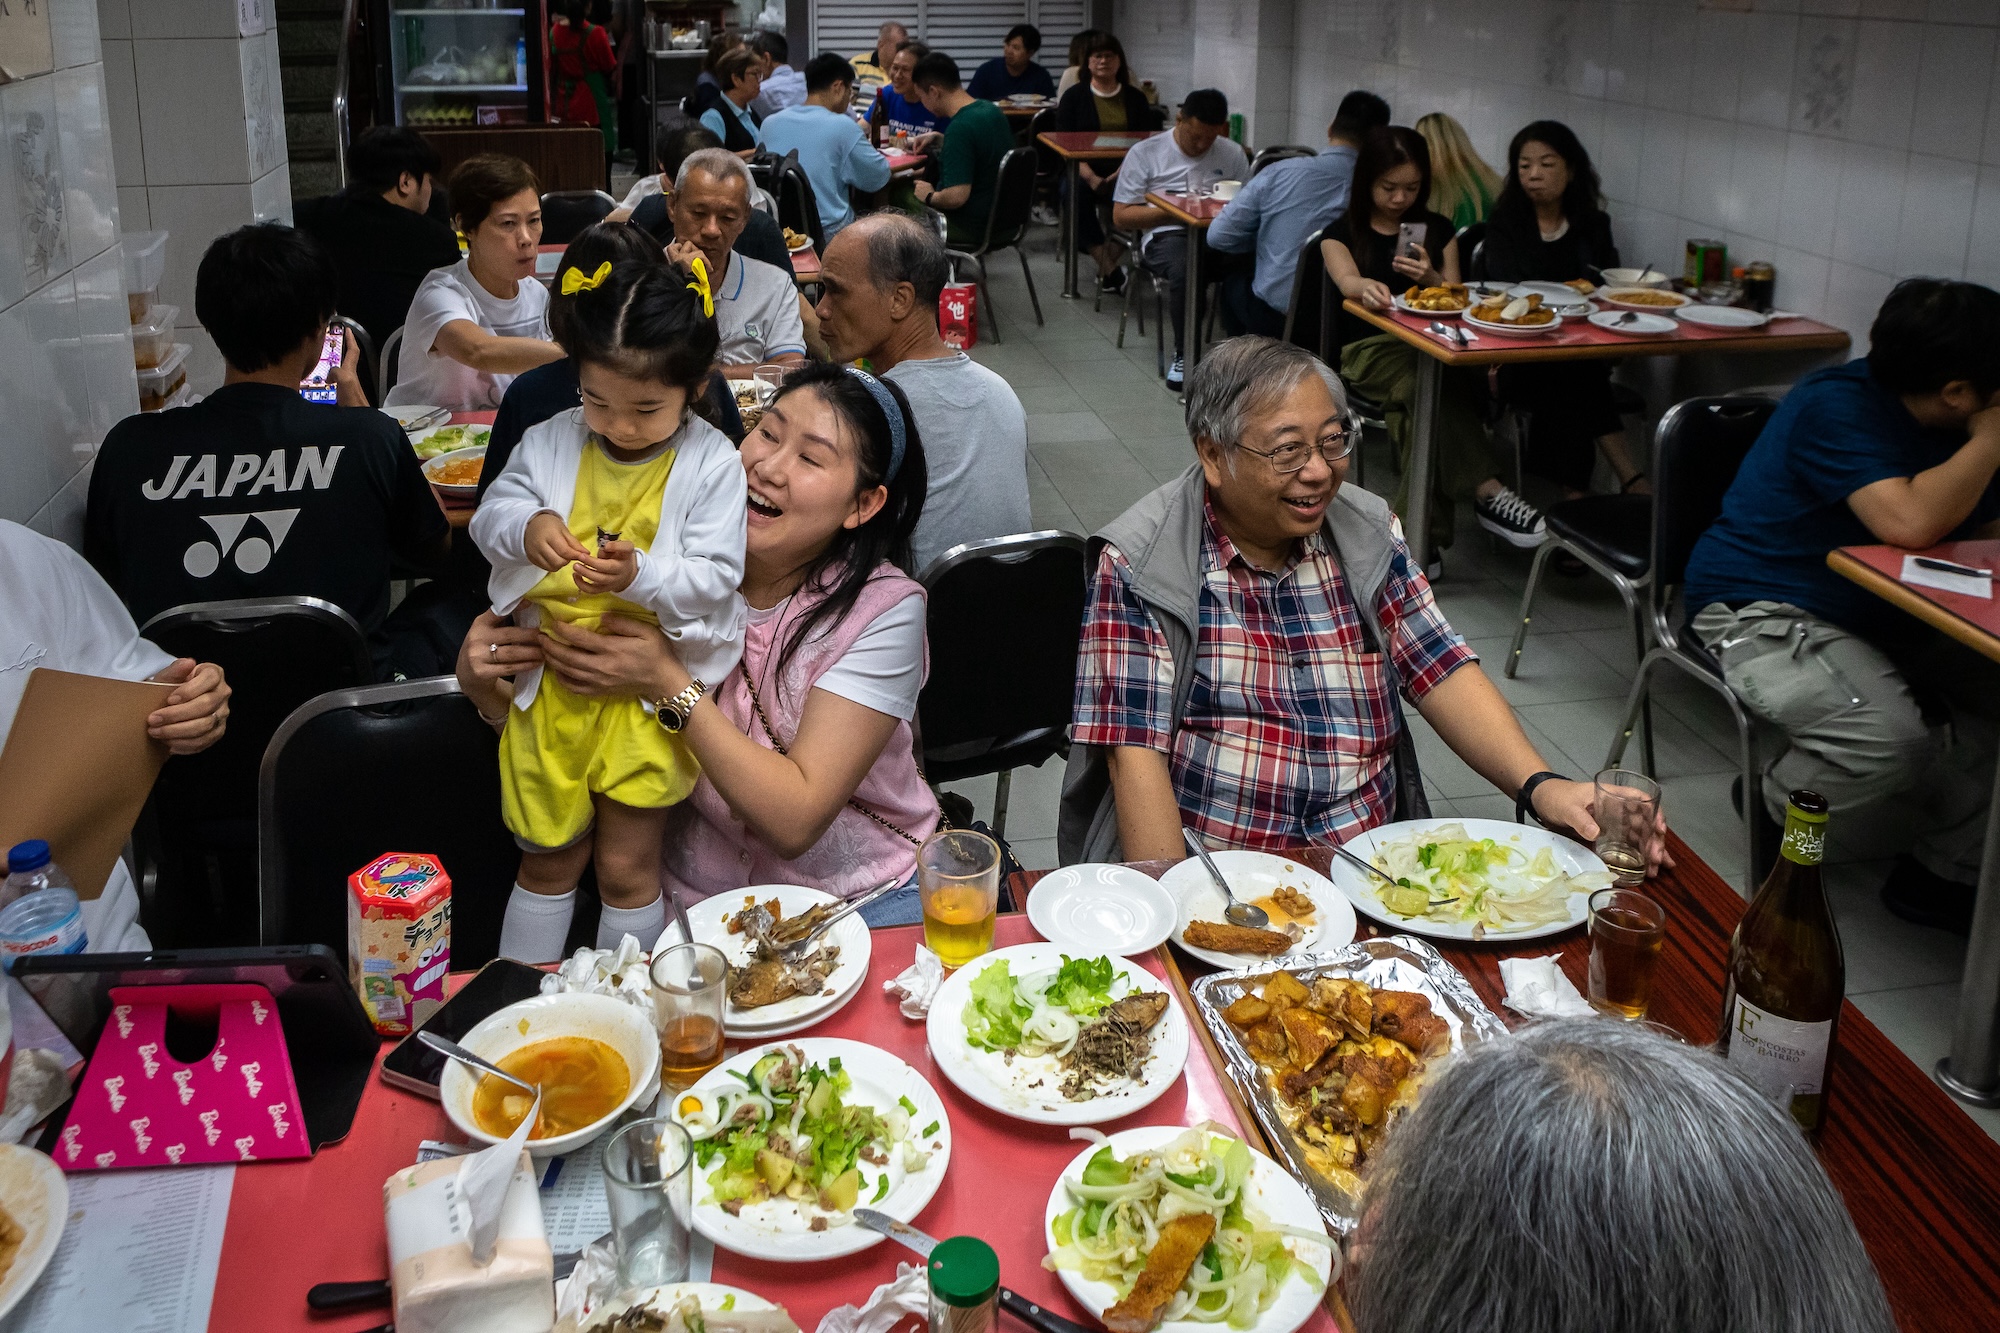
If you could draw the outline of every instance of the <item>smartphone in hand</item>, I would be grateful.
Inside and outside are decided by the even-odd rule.
[[[1399,258],[1421,258],[1426,229],[1423,224],[1406,222],[1399,225],[1398,232],[1396,253]]]
[[[342,326],[335,324],[328,327],[317,364],[300,384],[300,393],[307,401],[329,405],[337,402],[337,388],[334,382],[334,374],[341,364],[345,347],[345,331]]]

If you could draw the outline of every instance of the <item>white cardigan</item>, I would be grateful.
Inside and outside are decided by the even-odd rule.
[[[636,579],[618,596],[653,612],[690,673],[714,688],[737,663],[743,650],[746,610],[738,589],[743,576],[746,533],[746,478],[734,446],[724,434],[691,416],[672,441],[677,453],[664,489],[658,529],[650,551],[639,552]],[[589,431],[578,406],[529,429],[475,513],[469,533],[493,568],[488,589],[497,615],[519,612],[515,622],[528,628],[539,625],[539,610],[522,600],[547,572],[527,560],[524,541],[529,520],[548,511],[567,522]],[[515,706],[525,709],[537,693],[542,673],[539,666],[516,680]]]

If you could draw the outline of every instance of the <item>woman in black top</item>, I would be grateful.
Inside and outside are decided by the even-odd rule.
[[[1391,126],[1369,130],[1360,147],[1349,192],[1349,215],[1331,225],[1321,245],[1327,272],[1343,296],[1375,310],[1392,308],[1394,294],[1418,287],[1459,282],[1460,258],[1451,220],[1429,210],[1430,162],[1427,141],[1409,127]],[[1461,368],[1445,370],[1439,408],[1433,427],[1436,449],[1429,539],[1435,551],[1450,545],[1455,527],[1454,503],[1470,497],[1482,527],[1523,548],[1540,544],[1545,532],[1540,514],[1500,481],[1494,470],[1484,424],[1484,371]],[[1393,503],[1399,514],[1407,511],[1408,458],[1419,352],[1343,309],[1340,315],[1340,369],[1344,380],[1361,395],[1381,404],[1393,443],[1402,455],[1404,481]],[[1421,225],[1424,239],[1398,253],[1402,226]]]
[[[1517,132],[1509,147],[1510,172],[1491,215],[1482,253],[1484,276],[1496,281],[1565,281],[1593,276],[1620,263],[1594,168],[1573,131],[1558,121],[1538,121]],[[1529,413],[1526,464],[1559,483],[1568,499],[1587,494],[1597,450],[1601,450],[1626,492],[1651,493],[1643,470],[1633,462],[1611,394],[1609,361],[1529,363],[1502,367],[1497,380],[1501,397]]]
[[[1056,130],[1113,133],[1153,131],[1159,128],[1158,116],[1144,94],[1132,86],[1121,42],[1113,34],[1100,32],[1090,40],[1085,58],[1085,75],[1061,97],[1056,110]],[[1078,163],[1078,175],[1089,196],[1076,202],[1077,247],[1090,253],[1098,265],[1100,284],[1113,291],[1123,289],[1119,265],[1124,246],[1105,239],[1116,179],[1122,158],[1091,159]]]

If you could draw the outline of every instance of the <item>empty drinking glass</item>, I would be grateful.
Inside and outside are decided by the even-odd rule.
[[[1654,838],[1663,794],[1658,783],[1644,773],[1621,769],[1606,769],[1595,777],[1593,812],[1599,829],[1592,848],[1621,885],[1643,884],[1648,867],[1647,850]]]
[[[693,1165],[692,1142],[685,1129],[668,1117],[637,1120],[616,1133],[605,1145],[603,1169],[617,1258],[620,1289],[644,1288],[686,1281],[688,1277]]]

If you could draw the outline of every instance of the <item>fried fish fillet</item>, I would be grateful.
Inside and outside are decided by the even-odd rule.
[[[1292,937],[1280,932],[1212,922],[1192,921],[1183,933],[1182,940],[1190,946],[1222,952],[1236,952],[1271,955],[1281,953],[1292,947]]]
[[[1159,1235],[1131,1292],[1104,1312],[1100,1319],[1109,1333],[1147,1333],[1158,1324],[1166,1308],[1215,1232],[1215,1217],[1207,1212],[1177,1216],[1161,1226]]]

